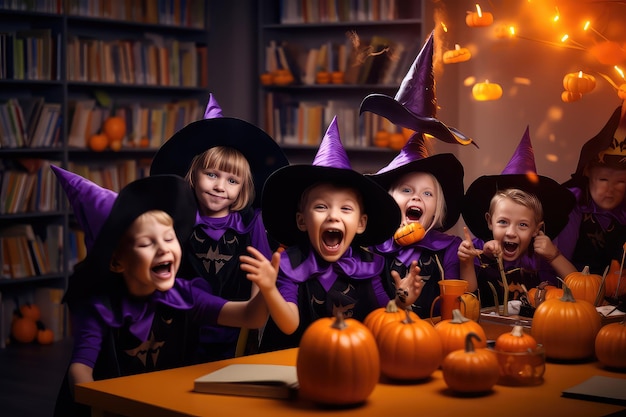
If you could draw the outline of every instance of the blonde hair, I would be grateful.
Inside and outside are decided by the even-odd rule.
[[[431,178],[435,188],[436,198],[435,213],[432,222],[426,233],[432,229],[438,229],[443,227],[443,223],[445,219],[447,212],[447,208],[442,186],[434,175],[428,172],[422,171],[418,171],[422,174],[425,174]],[[404,174],[390,187],[389,191],[390,195],[397,187],[404,178]]]
[[[497,204],[504,199],[509,199],[516,203],[532,210],[535,216],[535,220],[536,224],[540,224],[543,220],[543,210],[541,202],[536,195],[520,190],[521,189],[509,188],[511,189],[500,190],[492,197],[489,208],[489,215],[492,216]]]
[[[255,195],[254,181],[252,175],[250,166],[247,160],[243,154],[234,148],[225,146],[217,146],[211,148],[200,154],[195,156],[187,173],[184,179],[195,189],[196,176],[198,172],[207,169],[216,169],[230,173],[242,177],[243,181],[243,186],[238,196],[230,208],[231,211],[239,211],[247,207],[254,201]]]

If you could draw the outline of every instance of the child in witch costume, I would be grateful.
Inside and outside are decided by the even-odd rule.
[[[432,32],[404,79],[398,92],[394,98],[381,94],[371,94],[362,101],[360,112],[369,111],[382,116],[397,124],[416,131],[393,161],[369,177],[389,191],[401,210],[401,227],[410,227],[414,223],[420,223],[425,232],[421,239],[395,239],[391,233],[385,242],[374,247],[374,251],[384,256],[387,261],[385,287],[391,296],[396,290],[390,272],[395,271],[403,276],[413,261],[418,261],[421,277],[425,283],[420,295],[412,309],[422,318],[430,317],[431,303],[439,294],[438,281],[444,279],[464,279],[468,281],[468,291],[474,291],[477,287],[475,274],[461,274],[457,252],[461,238],[445,233],[456,223],[460,215],[464,189],[463,180],[464,170],[457,158],[449,153],[429,156],[425,141],[426,134],[449,143],[467,145],[474,142],[455,129],[449,127],[435,118],[436,104],[432,64],[433,38]],[[439,306],[432,313],[439,316]]]
[[[71,276],[64,300],[69,306],[74,344],[71,362],[58,399],[55,415],[79,415],[84,409],[72,401],[71,393],[75,383],[85,382],[182,366],[193,363],[199,326],[206,324],[259,328],[266,322],[268,311],[261,293],[248,301],[232,302],[211,294],[204,279],[186,280],[175,278],[181,259],[180,241],[184,241],[191,232],[195,220],[196,205],[193,193],[183,178],[172,175],[153,176],[134,181],[122,189],[117,195],[75,174],[53,166],[53,170],[71,202],[79,222],[87,221],[82,226],[90,235],[90,249],[85,260],[77,265]],[[273,277],[267,277],[268,282],[258,282],[262,288],[274,288]]]
[[[462,213],[465,223],[476,238],[471,241],[469,234],[459,247],[459,254],[462,264],[469,265],[468,269],[476,271],[482,306],[493,305],[489,283],[495,287],[499,300],[503,300],[505,290],[509,299],[519,299],[525,291],[545,281],[555,286],[559,284],[556,276],[563,277],[574,270],[573,266],[559,251],[551,240],[562,230],[574,205],[574,195],[551,178],[537,175],[528,126],[510,161],[500,175],[482,176],[475,180],[466,191]],[[547,264],[555,270],[557,274],[548,272]]]
[[[626,241],[626,107],[622,105],[616,109],[603,129],[582,147],[577,168],[571,179],[563,184],[576,196],[576,205],[570,214],[568,223],[555,241],[561,252],[569,259],[579,271],[588,265],[591,273],[602,275],[609,266],[611,273],[619,274],[624,253],[624,245]],[[611,298],[626,298],[626,276],[622,275],[621,284],[613,294],[606,294]]]
[[[261,276],[278,275],[277,291],[266,298],[271,316],[264,330],[260,350],[269,351],[298,346],[303,332],[316,318],[333,317],[338,312],[361,321],[373,310],[386,305],[390,299],[383,287],[381,277],[385,265],[382,257],[362,248],[380,243],[396,229],[399,223],[399,209],[387,192],[365,176],[351,169],[347,155],[341,143],[335,117],[327,130],[312,165],[291,165],[278,170],[268,178],[263,193],[262,205],[264,222],[270,234],[288,248],[281,253],[275,252],[270,261],[254,248],[249,248],[250,256],[242,256],[242,266],[251,280]],[[395,273],[401,308],[409,305],[418,297],[422,282],[415,262],[403,280]]]
[[[195,227],[189,239],[183,242],[184,257],[179,276],[186,278],[205,277],[214,294],[229,300],[242,301],[256,295],[259,289],[250,282],[240,268],[239,256],[246,253],[246,246],[253,246],[269,258],[278,245],[268,239],[259,209],[262,187],[267,177],[275,170],[288,164],[286,157],[275,141],[259,128],[242,120],[223,117],[220,106],[211,94],[203,120],[192,123],[180,130],[161,147],[155,156],[151,165],[151,174],[175,174],[184,177],[194,191],[198,205]],[[199,358],[202,362],[228,358],[244,353],[253,353],[258,345],[258,336],[255,331],[214,326],[207,326],[201,329]],[[239,339],[248,341],[247,345],[236,345]]]

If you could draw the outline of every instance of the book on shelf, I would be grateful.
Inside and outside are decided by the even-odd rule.
[[[194,391],[209,394],[232,395],[285,399],[294,398],[297,394],[299,387],[295,366],[262,364],[231,364],[198,378],[194,380]]]
[[[3,248],[3,263],[9,264],[9,278],[13,279],[33,276],[37,276],[49,273],[49,260],[47,256],[47,251],[40,236],[36,235],[30,224],[18,224],[4,228],[0,230],[0,238]]]
[[[89,125],[89,117],[96,105],[96,99],[85,99],[83,100],[77,100],[70,105],[71,113],[71,123],[68,138],[68,147],[86,148],[87,144],[87,133]]]

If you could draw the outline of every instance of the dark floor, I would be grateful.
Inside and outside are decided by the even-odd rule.
[[[52,417],[54,406],[58,390],[68,364],[72,347],[69,338],[46,346],[34,344],[24,345],[10,345],[4,349],[0,349],[0,415],[4,417]]]

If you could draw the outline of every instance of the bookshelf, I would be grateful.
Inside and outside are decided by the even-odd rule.
[[[2,184],[0,212],[0,239],[3,270],[0,280],[0,348],[7,341],[12,312],[16,303],[37,302],[53,303],[43,308],[54,311],[74,264],[84,256],[81,233],[75,225],[70,207],[48,165],[53,163],[78,173],[108,188],[117,190],[134,179],[148,174],[151,158],[161,144],[177,130],[201,116],[208,92],[208,0],[155,0],[137,1],[111,0],[99,1],[0,2],[0,172]],[[92,151],[87,144],[90,136],[98,132],[104,120],[110,116],[120,116],[125,122],[126,134],[118,147],[98,152]],[[54,324],[57,337],[65,335],[65,323],[55,312]]]
[[[392,159],[398,150],[376,146],[374,140],[377,130],[395,132],[397,128],[381,117],[366,113],[359,117],[358,111],[361,100],[370,93],[382,93],[393,96],[410,65],[422,46],[428,28],[423,27],[424,2],[396,0],[356,1],[276,0],[272,2],[260,0],[258,10],[260,36],[258,41],[259,105],[258,119],[260,126],[280,143],[292,163],[310,163],[328,124],[336,114],[342,141],[350,156],[353,168],[363,172],[374,172]],[[292,77],[283,77],[287,69]]]

